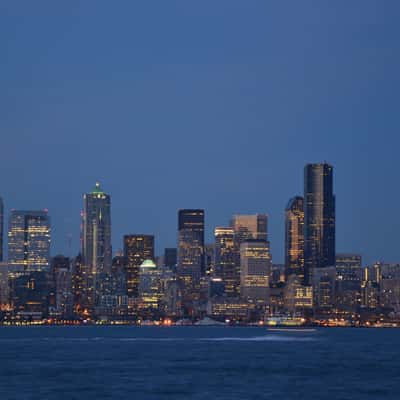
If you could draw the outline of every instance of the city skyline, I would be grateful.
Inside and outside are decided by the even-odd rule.
[[[0,339],[3,345],[0,366],[0,400],[25,400],[29,398],[123,399],[259,399],[398,399],[400,309],[399,182],[400,0],[315,1],[205,0],[200,2],[179,0],[141,2],[20,0],[0,2],[0,47],[2,57],[0,83]]]
[[[96,197],[98,193],[105,195],[108,199],[108,206],[111,212],[114,216],[110,202],[113,193],[105,194],[102,189],[102,183],[98,180],[91,186],[95,188],[82,194],[84,203],[79,215],[79,223],[81,224],[79,237],[77,244],[73,239],[76,234],[69,234],[65,239],[65,245],[59,248],[64,248],[65,252],[57,251],[54,241],[54,234],[52,233],[51,256],[62,255],[70,257],[76,256],[79,252],[83,250],[83,237],[85,229],[82,217],[85,213],[84,211],[87,200],[86,197]],[[113,227],[111,239],[112,246],[112,256],[116,255],[124,249],[124,237],[138,234],[137,232],[146,232],[141,234],[156,237],[154,249],[156,256],[161,256],[167,247],[177,247],[176,234],[173,229],[169,229],[175,237],[175,242],[167,242],[155,232],[151,232],[149,228],[140,230],[128,229],[128,232],[115,232]],[[270,242],[270,249],[273,263],[285,263],[287,252],[285,248],[287,235],[286,229],[287,205],[282,208],[279,222],[282,224],[283,236],[276,241]],[[212,225],[208,218],[208,210],[206,210],[205,225],[205,244],[214,244],[214,230],[220,226],[234,224],[234,219],[237,214],[242,217],[260,215],[260,209],[253,212],[234,213],[226,220],[224,224],[219,224]],[[10,216],[16,209],[13,206],[8,212],[7,201],[3,195],[4,229],[4,235],[3,239],[4,245],[3,254],[8,257],[7,233],[8,229],[8,223]],[[336,244],[336,251],[342,253],[358,253],[363,254],[363,258],[369,265],[376,261],[391,262],[397,261],[386,258],[385,254],[381,254],[376,258],[372,258],[356,249],[338,248]],[[289,202],[303,196],[305,192],[301,192],[288,199]],[[271,216],[270,212],[265,212],[268,220],[268,237],[270,236],[269,223]],[[317,163],[307,163],[303,168],[314,165],[326,165],[318,161]],[[282,247],[283,254],[276,253],[275,249]],[[330,183],[336,188],[336,177],[332,176],[334,183]],[[48,208],[44,208],[43,210],[51,216]],[[334,232],[337,242],[341,241]],[[301,186],[305,187],[305,181],[303,181]],[[175,209],[175,213],[182,209]],[[51,231],[56,230],[53,225]],[[165,246],[161,243],[168,243]],[[334,176],[336,171],[336,165],[335,169]]]
[[[206,216],[205,209],[178,209],[176,215],[176,249],[164,248],[164,257],[155,256],[155,235],[132,233],[123,235],[123,251],[112,251],[111,238],[112,224],[111,197],[97,181],[92,191],[83,194],[83,208],[81,226],[81,252],[73,257],[51,256],[50,249],[52,227],[48,210],[11,210],[8,233],[8,259],[0,265],[0,307],[4,322],[33,321],[61,321],[65,318],[80,321],[107,321],[121,318],[124,323],[141,323],[141,318],[171,324],[181,317],[194,321],[206,316],[211,316],[228,323],[249,323],[257,321],[276,325],[284,313],[295,324],[315,323],[328,326],[346,324],[379,324],[385,317],[393,321],[399,313],[400,264],[379,262],[367,265],[362,263],[363,254],[336,251],[336,199],[334,187],[334,166],[325,162],[304,165],[304,197],[297,196],[290,198],[285,209],[285,264],[273,262],[269,237],[269,215],[261,213],[232,215],[229,226],[214,228],[214,242],[207,244],[204,237]]]

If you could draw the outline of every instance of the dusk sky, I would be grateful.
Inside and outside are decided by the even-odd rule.
[[[113,249],[121,248],[123,233],[150,233],[156,235],[157,253],[176,244],[177,208],[202,208],[206,210],[207,242],[212,241],[213,227],[228,224],[232,213],[267,212],[270,217],[269,229],[273,261],[282,263],[284,242],[284,210],[289,198],[303,193],[303,167],[308,162],[327,161],[334,166],[337,221],[337,252],[361,252],[366,264],[377,260],[400,261],[400,188],[399,145],[400,1],[198,1],[113,1],[5,1],[0,3],[0,43],[1,55],[0,96],[0,192],[8,213],[10,209],[49,209],[53,230],[52,254],[76,255],[79,249],[79,231],[82,194],[91,190],[97,180],[112,197]],[[72,248],[68,244],[68,235],[72,235]]]

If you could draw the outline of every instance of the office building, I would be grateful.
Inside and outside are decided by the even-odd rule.
[[[125,235],[123,240],[124,242],[124,247],[125,269],[127,284],[127,293],[128,297],[138,297],[139,275],[140,267],[145,260],[154,260],[154,235],[133,234],[131,235]]]
[[[286,273],[288,276],[292,275],[296,275],[304,281],[304,198],[297,196],[290,200],[285,210],[285,261]]]
[[[379,299],[381,307],[382,307],[395,313],[398,314],[400,313],[400,264],[392,263],[394,264],[388,264],[384,263],[386,264],[381,264],[381,271],[380,292]]]
[[[328,313],[332,312],[336,304],[336,295],[335,291],[336,287],[336,272],[335,265],[331,267],[327,267],[315,268],[312,275],[313,279],[312,285],[313,291],[313,299],[314,311],[315,315],[330,314]]]
[[[311,283],[314,269],[335,266],[335,198],[333,192],[333,167],[325,163],[319,164],[309,164],[305,166],[304,175],[304,238],[305,278],[305,283]]]
[[[355,254],[342,253],[336,255],[336,305],[339,311],[354,312],[362,305],[362,289],[363,271],[361,263],[361,255]]]
[[[215,238],[215,268],[213,276],[220,279],[224,285],[226,295],[230,297],[239,295],[240,291],[240,269],[235,261],[235,252],[234,229],[230,227],[217,227],[214,232]]]
[[[269,243],[265,240],[249,239],[242,243],[240,249],[241,268],[240,275],[240,289],[241,297],[246,300],[253,303],[262,304],[268,303],[269,297],[269,292],[271,268],[271,258],[269,248]]]
[[[213,273],[215,268],[215,243],[211,243],[209,244],[205,244],[204,249],[204,258],[205,270],[205,274],[208,275]]]
[[[10,277],[10,296],[14,314],[20,318],[29,320],[40,319],[48,315],[50,287],[47,273],[43,271],[36,271],[32,272],[27,272],[20,274],[15,274]]]
[[[304,286],[302,278],[296,275],[290,275],[286,283],[284,291],[284,301],[285,311],[292,315],[296,315],[299,313],[303,316],[309,308],[310,310],[313,306],[313,292],[312,286]]]
[[[48,271],[50,266],[50,253],[51,235],[50,220],[47,210],[41,211],[25,211],[11,210],[9,221],[8,244],[8,262],[11,267],[16,267],[23,271],[27,271],[31,272],[38,271]]]
[[[72,316],[73,308],[72,276],[71,265],[71,260],[67,257],[59,255],[52,259],[51,266],[51,275],[52,291],[54,295],[54,301],[51,305],[52,308],[51,312],[52,316],[60,318],[68,318]]]
[[[94,288],[93,275],[90,267],[85,265],[81,255],[79,255],[72,261],[72,286],[73,308],[75,314],[86,318],[92,314],[95,306],[94,302],[95,292]]]
[[[265,214],[235,214],[231,220],[231,226],[234,231],[234,257],[237,276],[240,278],[241,270],[241,244],[247,240],[261,240],[268,241],[268,216]]]
[[[175,248],[165,248],[164,253],[164,266],[165,266],[171,269],[175,269],[177,264],[177,249]]]
[[[110,273],[111,269],[112,259],[111,232],[111,201],[110,196],[103,191],[98,182],[91,193],[84,194],[84,208],[82,218],[82,261],[84,265],[88,266],[93,274],[98,275],[104,273]]]
[[[200,293],[200,277],[205,274],[204,249],[204,210],[200,209],[183,209],[178,211],[178,244],[177,267],[177,275],[182,287],[183,301],[187,309],[192,308],[190,303],[199,299]]]
[[[265,214],[255,214],[253,215],[234,215],[231,221],[231,226],[234,230],[236,238],[240,243],[247,239],[268,240],[267,234],[268,220],[268,216]]]
[[[360,282],[363,278],[362,259],[361,255],[357,254],[347,253],[338,253],[336,256],[336,271],[338,280],[347,281],[356,281]]]
[[[161,286],[161,273],[159,269],[156,265],[153,260],[147,259],[141,264],[139,272],[139,284],[138,288],[139,294],[139,310],[144,311],[148,311],[153,310],[153,312],[159,309],[162,297]]]

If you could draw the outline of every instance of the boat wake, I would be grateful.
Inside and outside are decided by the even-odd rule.
[[[311,337],[297,337],[278,335],[265,335],[267,336],[245,337],[232,337],[210,338],[203,338],[197,340],[206,341],[213,341],[220,342],[229,341],[252,342],[262,342],[266,341],[281,342],[305,342],[314,341],[318,339]]]

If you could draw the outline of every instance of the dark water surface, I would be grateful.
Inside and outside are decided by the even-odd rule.
[[[43,400],[60,399],[137,399],[141,400],[160,399],[280,399],[400,399],[400,329],[323,329],[307,332],[268,331],[264,328],[188,327],[160,328],[154,327],[0,327],[0,400],[39,399]]]

